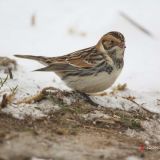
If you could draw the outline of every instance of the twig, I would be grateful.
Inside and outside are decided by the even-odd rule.
[[[29,104],[37,102],[42,100],[43,98],[44,100],[44,94],[43,96],[42,92],[39,93],[33,96],[25,98],[20,101],[16,102],[16,104],[20,104],[24,103]]]
[[[2,102],[0,104],[0,108],[4,108],[7,107],[8,104],[12,104],[10,103],[12,102],[15,95],[15,92],[12,92],[12,93],[8,95],[6,94],[4,94],[2,98]]]
[[[135,104],[139,107],[140,107],[147,112],[152,113],[152,112],[148,110],[145,108],[144,108],[143,104],[139,104],[133,99],[137,99],[134,97],[129,97],[131,96],[127,97],[121,97],[123,98],[130,101]]]
[[[10,91],[13,93],[11,94],[15,94],[18,88],[18,85],[15,86],[17,87],[10,88]]]
[[[129,96],[127,97],[121,97],[132,102],[133,103],[134,103],[138,106],[140,106],[140,104],[139,104],[134,100],[137,98]]]
[[[8,74],[4,80],[1,78],[0,79],[0,89],[1,89],[8,79]]]
[[[19,104],[24,103],[29,104],[33,103],[38,102],[46,98],[46,96],[51,95],[53,95],[53,93],[46,90],[50,90],[54,91],[52,90],[56,91],[57,90],[53,87],[47,87],[43,89],[41,90],[43,91],[41,91],[35,95],[27,98],[25,98],[22,100],[17,102],[16,104]]]
[[[8,68],[8,71],[10,79],[13,79],[12,69],[10,68]]]
[[[137,28],[144,33],[150,37],[154,38],[152,37],[154,37],[152,33],[147,29],[141,25],[131,18],[125,13],[121,11],[118,13],[125,19]]]
[[[0,103],[0,108],[5,108],[6,107],[8,102],[7,98],[7,94],[4,94],[2,100],[1,105]]]
[[[43,89],[40,92],[33,96],[26,98],[25,98],[22,100],[17,102],[16,104],[19,104],[24,103],[29,104],[33,103],[38,102],[46,98],[48,97],[46,96],[53,96],[51,97],[55,96],[58,100],[62,101],[60,100],[63,100],[63,97],[66,96],[71,96],[76,93],[79,93],[79,96],[80,94],[83,99],[84,97],[84,100],[94,106],[98,106],[98,104],[97,104],[91,100],[89,96],[86,94],[78,92],[70,92],[62,91],[53,87],[47,87]]]

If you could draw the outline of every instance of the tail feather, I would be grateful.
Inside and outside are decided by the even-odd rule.
[[[15,57],[28,59],[37,60],[42,60],[47,58],[40,56],[26,55],[14,55]]]
[[[33,71],[43,71],[50,72],[50,71],[62,73],[63,72],[73,72],[77,70],[76,67],[73,66],[68,63],[53,63],[53,56],[51,61],[51,58],[49,62],[47,57],[36,56],[28,55],[13,55],[20,58],[24,58],[28,59],[35,60],[45,65],[46,67],[35,70]]]
[[[45,65],[49,65],[47,63],[47,58],[42,56],[38,56],[28,55],[14,55],[15,57],[27,59],[35,60]]]

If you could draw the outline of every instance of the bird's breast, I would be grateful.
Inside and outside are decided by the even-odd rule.
[[[113,84],[119,75],[122,69],[123,68],[119,69],[114,68],[112,71],[112,72],[109,73],[106,71],[99,72],[96,74],[82,76],[76,75],[72,76],[68,76],[65,80],[66,83],[68,87],[73,88],[71,89],[76,90],[87,93],[94,93],[106,90],[108,88]]]

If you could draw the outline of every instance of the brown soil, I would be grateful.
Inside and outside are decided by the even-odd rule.
[[[154,115],[145,111],[137,111],[127,112],[118,110],[99,108],[93,106],[84,102],[80,102],[70,106],[62,106],[60,110],[49,114],[47,117],[35,120],[31,117],[27,117],[23,120],[16,119],[9,115],[3,114],[5,113],[0,113],[0,160],[32,160],[36,159],[67,160],[110,160],[125,159],[129,156],[133,156],[142,157],[147,160],[155,159],[159,159],[160,153],[156,150],[151,150],[153,151],[146,150],[142,153],[139,149],[140,145],[144,143],[144,139],[140,136],[131,136],[126,134],[126,131],[130,128],[138,134],[145,133],[145,128],[142,127],[141,122],[146,120],[153,119]],[[110,119],[99,118],[87,119],[81,115],[93,113],[96,111],[99,111],[110,116]],[[156,145],[159,145],[158,141]]]

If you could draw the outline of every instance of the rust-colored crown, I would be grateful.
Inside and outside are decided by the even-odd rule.
[[[115,37],[123,42],[125,41],[125,39],[123,35],[124,34],[119,33],[121,32],[114,31],[112,31],[106,34],[107,35],[111,35]]]

